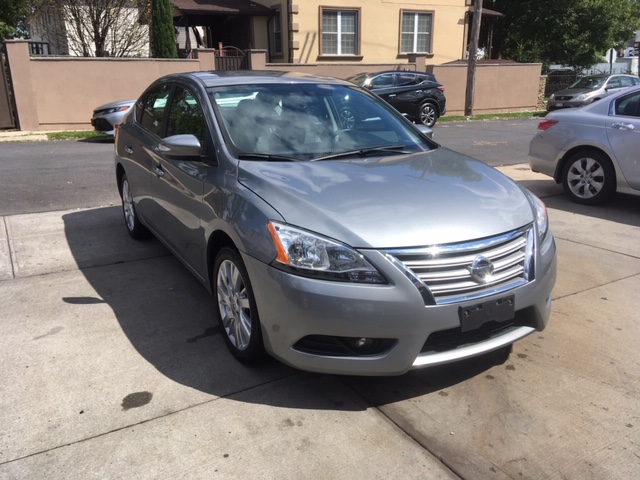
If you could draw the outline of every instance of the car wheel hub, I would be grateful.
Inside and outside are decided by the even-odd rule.
[[[128,181],[125,180],[122,185],[123,197],[123,207],[126,224],[131,232],[135,227],[135,214],[134,210],[132,197]]]
[[[233,346],[239,350],[244,350],[248,347],[251,336],[251,322],[249,302],[247,291],[239,271],[235,264],[229,260],[225,260],[220,266],[218,273],[216,282],[218,303],[221,315],[223,326],[227,335]]]
[[[604,172],[600,164],[594,160],[589,158],[585,158],[574,163],[569,172],[568,177],[568,181],[571,191],[577,196],[583,198],[589,198],[595,196],[602,190],[604,183]]]

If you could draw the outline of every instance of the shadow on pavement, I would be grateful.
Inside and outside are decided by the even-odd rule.
[[[640,196],[634,196],[626,194],[616,193],[607,203],[597,206],[591,206],[581,205],[573,202],[564,194],[544,199],[545,204],[550,208],[591,218],[605,220],[630,226],[640,226]]]
[[[140,242],[130,238],[122,221],[120,206],[68,213],[64,216],[65,234],[77,265],[96,293],[96,297],[64,297],[63,302],[83,305],[108,304],[126,337],[135,350],[160,373],[175,382],[209,394],[251,403],[260,403],[281,407],[350,410],[364,410],[371,406],[430,393],[480,374],[495,365],[495,357],[490,355],[455,365],[410,372],[404,376],[365,378],[312,374],[298,371],[271,359],[259,365],[247,366],[235,360],[226,348],[214,316],[215,302],[201,283],[155,239]],[[363,402],[343,401],[345,385],[358,392]],[[278,387],[251,393],[252,388],[267,384]],[[105,349],[109,348],[109,339],[105,338]]]

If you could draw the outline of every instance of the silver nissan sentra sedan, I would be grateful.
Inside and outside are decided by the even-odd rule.
[[[357,375],[399,375],[411,369],[453,362],[490,352],[508,353],[514,341],[545,328],[550,314],[551,293],[556,277],[556,249],[543,203],[531,193],[488,165],[442,147],[376,96],[346,81],[297,73],[238,71],[177,74],[160,78],[145,91],[117,131],[115,165],[126,227],[134,239],[152,234],[162,241],[214,295],[217,306],[215,314],[230,352],[242,362],[257,362],[269,354],[289,365],[309,371]],[[341,112],[347,108],[356,119],[343,125]]]

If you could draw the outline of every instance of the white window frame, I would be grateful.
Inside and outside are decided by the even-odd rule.
[[[399,46],[400,54],[423,53],[432,53],[433,45],[434,12],[430,11],[401,10],[400,15],[400,31]],[[426,16],[430,17],[430,28],[428,32],[421,32],[417,29],[419,24],[418,20],[420,16]],[[417,50],[418,38],[419,35],[424,35],[428,35],[428,43],[426,52]],[[404,19],[407,14],[413,15],[414,19],[414,24],[413,31],[409,32],[404,30]],[[407,51],[403,50],[403,35],[412,35],[413,38],[412,43],[412,51]]]
[[[321,7],[320,18],[320,33],[321,31],[320,52],[320,56],[358,56],[360,49],[360,9]],[[324,22],[324,15],[334,12],[337,16],[337,31],[333,32],[328,32],[323,29]],[[355,32],[342,32],[342,14],[354,15],[355,19]],[[342,38],[343,34],[353,34],[354,40],[354,52],[343,52],[342,43]],[[336,52],[328,52],[324,51],[324,39],[325,35],[333,35],[337,37],[336,46]]]
[[[271,53],[275,55],[279,55],[283,54],[282,20],[281,9],[279,8],[273,8],[274,14],[270,22],[270,27],[269,27],[273,51]],[[278,42],[280,47],[278,50]]]

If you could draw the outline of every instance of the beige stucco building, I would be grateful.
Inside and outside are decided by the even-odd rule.
[[[387,0],[255,0],[272,11],[272,16],[253,17],[253,47],[268,50],[269,61],[277,63],[357,62],[367,64],[398,62],[406,62],[410,53],[425,54],[429,63],[436,65],[465,58],[469,17],[470,0],[427,0],[423,1]]]

